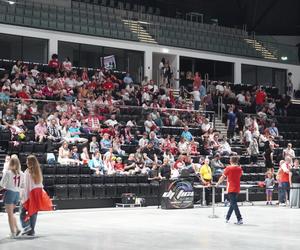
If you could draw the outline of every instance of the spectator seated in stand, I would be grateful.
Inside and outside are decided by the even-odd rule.
[[[92,170],[93,170],[96,175],[101,175],[105,174],[107,170],[105,166],[103,161],[102,161],[100,152],[98,151],[96,151],[93,155],[91,160],[89,160],[88,165],[88,167]]]

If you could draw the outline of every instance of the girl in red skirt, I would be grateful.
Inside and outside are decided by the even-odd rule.
[[[27,163],[27,170],[23,173],[25,174],[24,183],[24,189],[22,195],[22,203],[20,215],[21,222],[23,229],[23,234],[31,236],[35,236],[35,228],[37,217],[38,211],[48,211],[52,210],[52,203],[49,197],[43,188],[43,179],[41,170],[40,165],[37,159],[33,154],[27,157],[26,165]]]

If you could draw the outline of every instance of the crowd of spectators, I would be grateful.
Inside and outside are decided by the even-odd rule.
[[[201,181],[209,185],[214,174],[220,173],[224,167],[220,160],[222,156],[237,155],[231,147],[232,141],[238,141],[246,146],[247,154],[251,156],[251,162],[256,163],[259,150],[264,150],[266,168],[270,169],[274,168],[273,150],[278,146],[273,140],[280,137],[274,118],[269,119],[276,114],[286,115],[290,102],[289,97],[284,95],[276,99],[270,96],[260,87],[254,87],[248,91],[234,92],[227,83],[211,82],[205,86],[198,71],[191,79],[192,84],[191,88],[182,88],[178,97],[170,86],[172,73],[166,74],[168,63],[161,61],[161,67],[164,83],[159,85],[146,77],[140,84],[136,84],[129,73],[122,76],[104,68],[92,71],[85,69],[74,69],[69,58],[59,63],[57,55],[53,55],[46,71],[40,71],[37,66],[29,67],[18,60],[13,66],[11,72],[7,72],[0,80],[1,88],[0,96],[2,113],[1,120],[1,130],[11,130],[11,139],[16,147],[20,141],[36,140],[34,141],[47,144],[47,163],[72,164],[80,164],[90,168],[97,174],[148,174],[151,180],[178,176],[184,168],[191,173],[199,172]],[[207,111],[213,111],[219,97],[223,97],[223,108],[226,113],[227,136],[222,135],[213,128],[211,115],[198,112],[201,107]],[[162,133],[164,127],[174,127],[182,130],[178,136]],[[31,130],[25,126],[28,119],[35,122],[33,139],[29,135]],[[246,115],[244,111],[251,107],[258,113],[254,116]],[[290,144],[283,154],[292,157],[292,148]],[[123,146],[134,146],[133,153],[127,153]],[[194,156],[200,156],[199,162],[193,162]],[[130,115],[130,119],[121,118],[125,113]],[[202,155],[212,157],[211,162]]]
[[[206,141],[213,128],[211,118],[194,111],[193,102],[180,96],[175,98],[172,88],[168,88],[169,83],[159,86],[153,81],[145,77],[141,84],[135,84],[129,73],[123,76],[106,69],[91,71],[85,68],[79,70],[73,68],[69,58],[59,63],[57,55],[53,55],[46,70],[42,71],[36,66],[30,67],[20,61],[16,61],[11,70],[0,79],[1,89],[1,130],[9,130],[11,134],[11,140],[16,147],[22,141],[34,141],[47,144],[47,159],[48,163],[73,164],[81,164],[91,168],[97,174],[124,174],[151,173],[153,167],[159,169],[163,166],[174,176],[178,176],[181,169],[187,168],[195,172],[195,167],[191,156],[199,156],[201,150],[209,155],[208,148],[202,147],[202,140]],[[178,136],[163,135],[161,131],[163,127],[181,127],[182,133]],[[136,147],[135,153],[128,154],[123,148],[124,144]],[[121,119],[124,111],[133,115],[129,120]],[[27,127],[27,121],[34,121],[33,138],[31,128]],[[216,146],[212,150],[216,152],[222,147]],[[133,120],[135,112],[139,114]],[[193,134],[189,131],[195,127]],[[166,62],[163,71],[168,66]]]

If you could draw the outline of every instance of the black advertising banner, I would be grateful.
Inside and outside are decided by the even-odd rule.
[[[164,209],[180,209],[193,208],[194,194],[193,188],[192,184],[188,181],[184,180],[177,180],[169,183],[162,194],[161,203],[161,208]]]

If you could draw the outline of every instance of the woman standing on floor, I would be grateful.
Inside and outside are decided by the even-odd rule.
[[[293,167],[290,171],[290,188],[291,186],[290,193],[290,207],[293,208],[300,208],[300,175],[299,160],[295,160],[294,163]]]
[[[22,173],[20,163],[18,158],[11,158],[8,163],[7,169],[4,173],[0,183],[0,189],[6,189],[6,192],[4,196],[4,202],[6,211],[8,215],[8,219],[11,233],[10,237],[15,238],[20,235],[21,231],[19,229],[17,225],[16,219],[14,215],[14,211],[20,199],[20,191],[23,186],[24,180],[24,174]]]
[[[34,155],[29,155],[26,162],[27,168],[25,172],[24,185],[24,190],[22,194],[22,204],[20,214],[21,223],[24,230],[22,234],[25,234],[31,236],[35,236],[35,228],[37,217],[38,211],[48,211],[52,210],[52,203],[46,192],[44,191],[42,181],[43,183],[43,179],[41,170],[40,165],[37,159]]]

